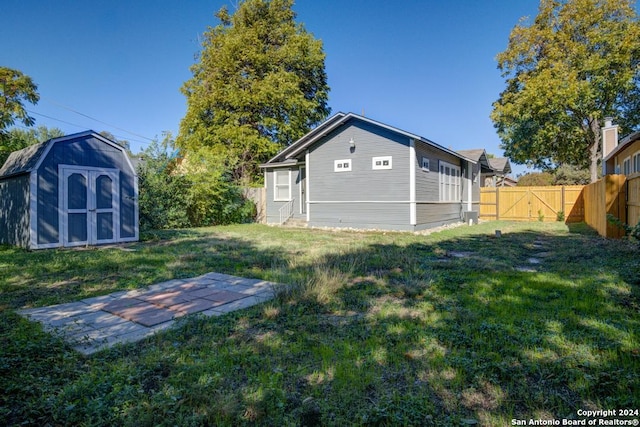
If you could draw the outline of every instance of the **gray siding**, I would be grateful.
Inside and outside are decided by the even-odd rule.
[[[314,147],[310,154],[309,176],[311,185],[309,197],[313,202],[336,201],[409,201],[409,138],[362,122],[351,122],[328,135]],[[372,170],[372,157],[392,156],[392,170]],[[353,169],[349,172],[334,172],[334,160],[351,159]],[[352,153],[349,142],[352,138],[355,143],[355,148]]]
[[[362,228],[388,228],[409,227],[409,138],[395,133],[360,121],[352,121],[329,134],[310,151],[309,177],[310,181],[309,199],[311,203],[310,210],[311,225]],[[374,170],[372,166],[373,157],[391,156],[392,169]],[[351,159],[351,171],[343,172],[334,172],[334,161]],[[349,140],[354,140],[355,149],[351,149]]]
[[[379,229],[412,231],[414,228],[410,224],[409,203],[365,203],[341,202],[339,203],[320,203],[311,205],[311,217],[310,226],[321,227],[339,227],[363,229]]]
[[[463,208],[461,203],[417,203],[416,210],[416,217],[417,221],[416,230],[426,229],[453,223],[460,222]]]
[[[29,208],[30,207],[29,174],[24,174],[8,178],[0,181],[0,244],[5,244],[14,245],[22,247],[28,247],[30,239]]]
[[[51,244],[59,242],[58,195],[58,164],[104,168],[120,169],[120,190],[121,204],[120,209],[121,237],[133,237],[135,233],[135,211],[134,186],[135,178],[128,165],[123,153],[119,150],[97,139],[91,137],[68,140],[56,143],[43,160],[38,170],[37,191],[37,226],[38,244]]]
[[[466,200],[466,188],[467,184],[465,167],[460,159],[450,154],[418,141],[416,148],[416,230],[420,230],[457,222],[461,220],[461,212],[467,208],[460,202],[445,203],[440,202],[439,185],[439,162],[443,161],[456,166],[460,166],[462,175],[461,184],[462,200]],[[422,169],[422,157],[428,158],[430,165],[429,172]]]
[[[275,171],[291,171],[291,197],[294,201],[293,210],[293,219],[306,219],[306,213],[301,213],[300,199],[301,181],[301,174],[298,166],[293,166],[295,167],[271,169],[267,170],[266,178],[267,182],[266,203],[266,222],[269,224],[279,224],[279,209],[287,203],[286,201],[275,201]]]

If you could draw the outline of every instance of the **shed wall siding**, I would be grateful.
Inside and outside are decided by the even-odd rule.
[[[4,244],[15,245],[21,247],[28,247],[30,239],[29,208],[30,193],[29,186],[29,175],[25,174],[5,179],[0,182],[0,244]]]

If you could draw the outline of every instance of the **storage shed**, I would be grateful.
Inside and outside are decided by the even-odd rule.
[[[138,216],[138,192],[136,171],[123,147],[93,131],[87,131],[52,139],[12,153],[0,169],[0,243],[34,249],[91,245],[135,241],[139,239]]]

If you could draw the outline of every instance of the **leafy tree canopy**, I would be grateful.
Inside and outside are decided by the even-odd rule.
[[[15,127],[6,132],[0,143],[0,165],[4,164],[4,163],[11,152],[19,150],[31,145],[34,145],[48,140],[52,138],[63,136],[64,132],[57,128],[48,128],[42,125],[36,128],[24,129],[17,128]]]
[[[232,15],[224,6],[216,15],[221,23],[205,33],[199,60],[192,68],[193,77],[184,84],[182,90],[187,99],[187,112],[181,123],[177,144],[188,155],[206,146],[215,155],[225,158],[234,181],[246,183],[260,179],[258,164],[266,161],[280,149],[296,140],[325,118],[330,112],[327,103],[329,90],[324,65],[325,56],[321,41],[316,39],[294,20],[296,16],[292,9],[293,0],[244,0]]]
[[[535,172],[531,173],[528,173],[518,178],[517,186],[521,187],[532,186],[549,186],[553,185],[554,177],[551,173],[547,172]]]
[[[571,165],[565,164],[566,165],[561,165],[555,169],[554,174],[554,178],[553,185],[582,185],[589,184],[590,180],[590,173],[588,169],[579,168]]]
[[[0,67],[0,160],[3,162],[11,151],[14,151],[10,145],[7,129],[15,124],[16,120],[22,122],[24,126],[32,126],[36,120],[29,116],[23,104],[24,100],[35,105],[39,100],[39,96],[37,92],[37,87],[30,77],[17,70],[6,67]]]
[[[612,116],[628,130],[638,124],[640,100],[640,25],[631,0],[541,0],[539,12],[532,24],[528,26],[523,20],[512,30],[507,49],[497,56],[498,66],[506,80],[506,88],[495,103],[491,117],[501,139],[507,156],[516,163],[524,163],[545,169],[565,163],[589,168],[592,182],[597,179],[598,162],[601,156],[601,127],[605,116]]]
[[[130,148],[130,142],[127,140],[121,140],[119,139],[110,132],[105,130],[99,132],[100,135],[116,143],[124,148],[130,154],[132,154]]]

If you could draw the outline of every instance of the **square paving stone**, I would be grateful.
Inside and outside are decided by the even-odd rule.
[[[123,309],[116,314],[126,319],[148,327],[169,321],[180,315],[176,312],[165,308],[160,308],[149,303],[126,308]]]
[[[145,295],[141,295],[139,299],[164,307],[169,307],[169,306],[181,303],[188,302],[189,298],[183,296],[183,293],[178,291],[164,291],[160,292],[149,293]]]
[[[191,314],[196,313],[210,309],[218,306],[222,304],[222,302],[209,300],[205,299],[195,299],[189,302],[179,304],[169,307],[172,310],[178,311],[187,314]]]
[[[115,313],[123,309],[130,307],[138,306],[145,303],[145,302],[135,298],[117,298],[112,301],[105,304],[102,308],[102,310],[116,314]]]
[[[196,299],[205,297],[220,292],[220,290],[217,290],[213,288],[204,287],[206,288],[203,288],[186,292],[183,296],[186,298]]]
[[[218,290],[210,295],[203,297],[207,299],[224,303],[226,303],[247,297],[247,295],[240,293],[231,291],[223,290]]]

